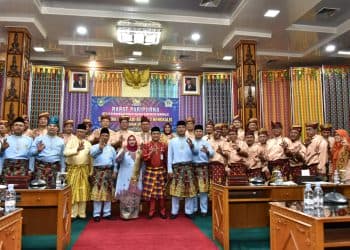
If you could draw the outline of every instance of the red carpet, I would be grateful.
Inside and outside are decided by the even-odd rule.
[[[72,250],[86,250],[90,249],[97,250],[117,249],[140,250],[140,249],[151,250],[165,249],[170,250],[188,249],[209,250],[217,249],[214,243],[203,234],[194,224],[191,220],[180,215],[176,220],[163,220],[159,218],[155,218],[148,220],[144,217],[135,220],[125,221],[119,219],[112,221],[102,220],[98,223],[90,221],[73,247]]]

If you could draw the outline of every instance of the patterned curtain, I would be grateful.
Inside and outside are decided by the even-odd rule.
[[[177,74],[173,73],[174,74],[162,73],[153,73],[151,74],[150,83],[150,97],[157,98],[178,98],[178,88],[179,78]]]
[[[89,92],[87,93],[75,92],[69,92],[69,72],[67,72],[66,75],[65,79],[64,98],[64,105],[63,110],[64,108],[63,118],[64,120],[73,119],[75,122],[75,126],[83,121],[84,118],[90,118],[90,105],[91,94],[92,78],[90,78],[89,87]]]
[[[4,82],[5,78],[5,61],[0,61],[0,97],[1,101],[3,97]],[[0,105],[0,117],[1,119],[2,111],[2,105]]]
[[[196,124],[203,124],[203,110],[202,95],[182,95],[182,89],[180,86],[178,89],[178,96],[180,96],[179,101],[179,120],[183,120],[187,117],[192,116],[196,119]]]
[[[93,95],[96,96],[113,96],[117,97],[122,95],[122,72],[112,71],[114,72],[108,71],[96,71],[95,74],[94,80]]]
[[[271,131],[271,121],[280,121],[283,125],[283,132],[286,137],[291,126],[291,114],[290,87],[289,74],[288,70],[276,70],[274,71],[261,71],[259,75],[260,81],[260,99],[261,103],[260,116],[260,120],[261,126]]]
[[[38,118],[38,114],[46,111],[53,115],[60,116],[62,89],[63,67],[56,67],[36,66],[32,66],[32,78],[31,101],[31,106],[30,115],[31,127],[37,127]]]
[[[206,121],[210,119],[214,121],[214,123],[226,122],[227,123],[231,121],[231,115],[232,111],[231,102],[232,98],[231,81],[231,74],[227,73],[204,73],[204,97],[206,109]]]
[[[305,122],[313,121],[321,123],[324,123],[323,110],[322,83],[321,80],[321,67],[310,68],[312,67],[301,67],[299,68],[291,68],[291,73],[292,105],[292,111],[293,123],[302,125],[304,127]],[[303,138],[305,135],[305,129],[303,129]]]
[[[335,66],[323,66],[323,91],[325,102],[325,122],[333,124],[333,128],[343,128],[347,130],[350,128],[349,124],[350,114],[349,116],[350,94],[349,96],[350,88],[350,66],[337,67]]]

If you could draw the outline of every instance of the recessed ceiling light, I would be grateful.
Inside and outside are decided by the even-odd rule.
[[[76,30],[79,35],[86,35],[87,33],[87,28],[84,26],[78,26]]]
[[[89,62],[89,67],[92,68],[96,68],[96,64],[97,66],[96,61],[97,60],[93,60]]]
[[[266,17],[271,17],[273,18],[277,16],[280,12],[280,10],[270,9],[266,11],[264,15]]]
[[[225,56],[224,55],[223,60],[228,61],[232,60],[233,57],[231,56]]]
[[[136,3],[145,4],[149,3],[149,0],[135,0]]]
[[[336,47],[335,45],[331,44],[329,45],[327,45],[325,49],[326,52],[331,52],[335,51]]]
[[[346,51],[342,50],[344,51],[341,50],[337,52],[339,53],[337,54],[344,55],[350,55],[350,51]]]
[[[135,61],[137,59],[133,58],[128,58],[129,61]]]
[[[181,66],[176,66],[176,69],[181,69]]]
[[[132,55],[133,53],[133,56],[142,56],[142,51],[133,51]]]
[[[45,49],[42,47],[33,47],[34,51],[37,52],[45,52]]]
[[[194,33],[191,35],[191,39],[194,41],[198,41],[201,37],[199,33]]]

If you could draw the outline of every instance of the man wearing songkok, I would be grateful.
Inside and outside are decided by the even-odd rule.
[[[217,183],[223,185],[227,184],[226,183],[226,174],[225,167],[227,163],[227,159],[229,155],[230,148],[228,142],[224,139],[221,137],[222,129],[221,124],[216,124],[214,128],[214,132],[213,136],[209,141],[209,142],[213,149],[215,153],[213,157],[209,159],[210,182],[213,183]]]
[[[92,133],[92,123],[90,119],[89,118],[85,118],[84,120],[83,118],[83,123],[86,127],[86,136],[89,137]]]
[[[117,171],[116,156],[115,148],[108,144],[109,138],[110,137],[108,128],[104,127],[100,131],[99,143],[92,146],[90,150],[90,154],[93,159],[93,171],[92,175],[91,192],[91,199],[93,202],[93,218],[95,222],[99,222],[101,217],[102,203],[103,207],[102,217],[105,219],[111,219],[111,202],[114,195],[114,180],[116,176]]]
[[[301,176],[301,171],[304,165],[305,161],[306,148],[305,147],[301,141],[300,138],[301,133],[302,129],[301,125],[292,125],[289,136],[291,143],[290,148],[285,151],[287,152],[285,152],[289,159],[290,173],[290,178],[288,179],[294,180],[292,181],[297,182],[299,177]]]
[[[228,138],[229,129],[229,125],[226,123],[222,123],[222,137],[227,140]]]
[[[167,162],[167,144],[160,141],[160,135],[161,135],[159,127],[153,127],[151,130],[151,134],[152,140],[144,145],[142,152],[142,157],[146,165],[145,171],[143,179],[143,190],[142,195],[143,199],[149,202],[149,209],[148,218],[152,218],[156,211],[156,200],[159,200],[160,217],[166,220],[165,195],[165,185]]]
[[[186,121],[178,121],[176,130],[177,132],[177,137],[171,139],[168,145],[168,165],[167,167],[170,180],[170,194],[172,197],[172,206],[170,219],[174,219],[177,217],[179,210],[179,202],[180,198],[185,198],[185,215],[189,218],[193,218],[193,200],[197,193],[192,163],[193,157],[193,144],[191,139],[185,136],[186,130]]]
[[[76,136],[72,137],[67,143],[64,150],[64,156],[66,157],[67,175],[67,182],[71,185],[72,191],[72,212],[71,217],[74,219],[78,217],[84,219],[86,218],[86,203],[89,199],[90,193],[90,185],[88,179],[89,175],[91,171],[91,161],[90,154],[91,144],[86,138],[86,126],[83,124],[78,124],[76,132]]]
[[[35,156],[35,165],[34,174],[38,179],[42,179],[46,181],[48,185],[55,185],[55,179],[57,176],[57,172],[64,172],[65,168],[64,156],[63,155],[64,147],[64,143],[63,139],[58,136],[58,129],[59,121],[58,117],[53,116],[49,118],[48,125],[48,129],[47,134],[39,136],[35,138],[30,150],[32,155]]]
[[[33,129],[32,131],[29,127],[29,119],[28,115],[22,115],[22,117],[24,120],[24,130],[23,135],[24,135],[34,138],[34,134]]]
[[[205,130],[206,134],[203,137],[203,139],[209,141],[213,135],[214,129],[214,122],[212,120],[208,120],[206,124],[206,126]]]
[[[29,166],[30,148],[33,142],[32,138],[27,136],[23,135],[24,129],[24,118],[18,117],[13,121],[12,126],[13,134],[4,139],[1,150],[0,155],[4,161],[4,165],[1,170],[2,175],[6,181],[6,176],[29,176],[31,171],[33,171],[33,166]]]
[[[320,126],[321,134],[326,141],[327,143],[327,148],[328,156],[326,166],[326,174],[329,175],[331,171],[330,168],[331,163],[332,159],[332,149],[335,142],[335,138],[332,135],[332,124],[327,123],[325,124],[321,124]]]
[[[311,175],[318,175],[326,177],[326,165],[328,158],[328,153],[327,142],[322,136],[317,134],[318,130],[318,122],[310,122],[305,124],[306,128],[307,142],[306,151],[305,162],[309,170]]]
[[[194,129],[195,137],[193,141],[194,148],[193,149],[193,160],[194,172],[198,189],[199,195],[199,200],[201,215],[206,217],[208,210],[208,196],[210,182],[209,184],[209,178],[208,163],[210,158],[214,156],[214,151],[210,144],[207,140],[203,139],[203,125],[195,125]],[[195,196],[194,205],[194,211],[198,210],[198,200]]]
[[[248,121],[247,126],[247,130],[248,130],[252,132],[253,132],[255,140],[255,142],[258,142],[258,122],[257,118],[250,118]]]
[[[137,133],[136,137],[139,145],[142,145],[147,143],[151,141],[152,139],[150,129],[150,121],[146,116],[142,116],[141,119],[141,132]]]
[[[65,145],[69,142],[68,141],[75,137],[76,137],[73,133],[73,129],[74,121],[72,120],[67,120],[65,121],[64,121],[62,137],[64,141]]]
[[[291,142],[289,138],[281,136],[282,132],[282,124],[279,122],[271,122],[272,132],[272,138],[267,141],[266,154],[268,162],[268,167],[271,173],[274,170],[280,170],[284,179],[288,181],[289,175],[289,162],[288,158],[284,152],[290,148]]]
[[[242,127],[242,122],[239,115],[235,115],[232,123],[233,127],[237,130],[237,134],[238,140],[244,141],[245,137],[245,132],[243,128]]]
[[[185,135],[192,140],[194,140],[195,136],[194,134],[195,118],[191,116],[190,116],[186,118],[186,133]]]
[[[129,122],[130,118],[127,116],[124,115],[119,117],[120,129],[112,135],[109,142],[117,148],[121,146],[126,146],[127,144],[127,138],[129,138],[129,136],[134,135],[135,137],[135,133],[133,131],[129,130]]]
[[[48,127],[47,129],[49,118],[50,116],[48,112],[42,112],[44,113],[40,113],[38,117],[38,128],[37,128],[33,130],[34,136],[35,137],[43,135],[46,135],[48,131]]]
[[[266,151],[267,145],[268,136],[268,132],[266,128],[260,128],[258,132],[259,139],[259,143],[258,143],[260,150],[260,152],[258,156],[261,162],[262,166],[262,172],[264,173],[266,180],[269,180],[271,175],[270,176],[270,172],[268,168],[268,164]]]
[[[102,128],[104,128],[108,129],[109,133],[109,137],[110,139],[109,143],[111,143],[111,139],[115,133],[114,131],[109,128],[110,127],[111,117],[107,114],[102,114],[100,120],[101,118],[100,122],[101,128],[95,129],[92,133],[88,138],[88,139],[91,143],[92,144],[98,144],[100,140],[100,132]]]

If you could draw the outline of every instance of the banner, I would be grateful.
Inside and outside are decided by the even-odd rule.
[[[163,125],[167,122],[171,123],[174,129],[176,128],[176,124],[178,120],[178,116],[179,102],[177,98],[149,98],[115,97],[97,97],[93,96],[91,99],[91,116],[94,129],[100,127],[100,118],[102,114],[109,114],[111,117],[111,124],[110,128],[114,130],[119,130],[119,122],[118,120],[121,115],[126,115],[130,117],[129,128],[134,131],[140,131],[140,120],[143,115],[149,118],[151,122],[151,126],[158,126],[162,129]]]

